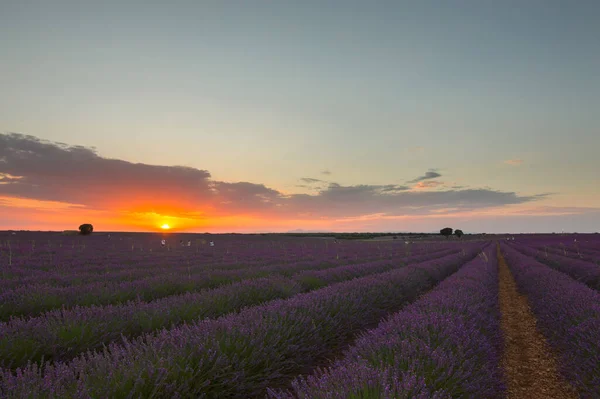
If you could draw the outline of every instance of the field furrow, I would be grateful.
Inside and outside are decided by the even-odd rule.
[[[515,281],[498,247],[500,283],[500,305],[502,317],[502,327],[504,334],[504,344],[503,362],[508,388],[508,399],[544,399],[549,398],[562,399],[577,398],[572,388],[564,380],[558,371],[556,358],[546,340],[537,327],[537,321],[530,308],[526,296],[518,293]]]
[[[600,326],[600,293],[580,282],[529,257],[506,245],[501,245],[503,254],[516,281],[519,291],[527,296],[531,308],[538,321],[537,325],[557,355],[561,372],[582,398],[600,398]]]

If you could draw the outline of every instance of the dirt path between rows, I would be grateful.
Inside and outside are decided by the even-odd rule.
[[[497,252],[499,263],[499,295],[501,314],[501,326],[504,334],[505,344],[502,362],[508,387],[507,398],[512,399],[548,399],[577,398],[578,396],[570,385],[563,380],[558,371],[557,362],[551,352],[548,344],[543,336],[536,328],[536,319],[529,307],[526,296],[518,293],[516,283],[502,255],[498,245]]]

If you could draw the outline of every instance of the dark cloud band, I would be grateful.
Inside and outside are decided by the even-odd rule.
[[[19,134],[0,134],[0,195],[42,200],[82,204],[91,209],[106,210],[147,210],[184,214],[198,210],[213,216],[257,213],[265,217],[294,219],[310,213],[311,217],[326,218],[352,217],[369,214],[398,215],[411,215],[428,214],[440,209],[472,210],[535,201],[547,195],[521,196],[513,192],[505,192],[488,189],[454,189],[442,191],[412,191],[409,186],[392,184],[382,185],[359,185],[345,186],[331,182],[325,187],[315,187],[316,193],[287,195],[261,184],[242,182],[225,182],[213,180],[208,171],[189,167],[151,165],[101,157],[93,148],[51,142]],[[419,182],[440,177],[439,173],[431,170],[411,182]],[[299,180],[307,184],[326,183],[319,179],[306,177]]]

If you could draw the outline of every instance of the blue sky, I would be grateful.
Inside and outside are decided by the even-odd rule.
[[[24,133],[45,140],[95,148],[103,157],[156,165],[182,165],[210,172],[212,178],[224,182],[249,182],[275,189],[283,195],[302,194],[318,195],[332,182],[343,186],[403,184],[431,169],[440,172],[439,185],[425,188],[439,193],[457,187],[496,190],[526,196],[546,194],[529,212],[546,227],[555,215],[539,215],[539,208],[571,211],[600,224],[596,208],[600,202],[599,160],[600,136],[600,1],[416,1],[242,2],[26,1],[0,1],[0,92],[0,131]],[[324,179],[323,187],[303,187],[300,178]],[[533,226],[524,216],[514,220],[515,232]]]

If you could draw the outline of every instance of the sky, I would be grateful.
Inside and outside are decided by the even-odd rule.
[[[278,231],[435,231],[448,226],[468,232],[600,232],[600,2],[596,1],[312,1],[64,1],[0,0],[0,229],[64,230],[90,221],[97,231],[155,231],[167,223],[174,231],[249,232]]]

